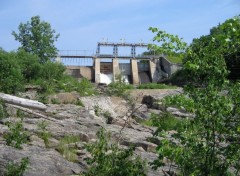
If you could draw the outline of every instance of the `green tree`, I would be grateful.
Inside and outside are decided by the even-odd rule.
[[[149,30],[155,34],[154,39],[153,37],[153,42],[157,42],[161,45],[154,44],[150,44],[149,47],[155,54],[162,54],[170,56],[173,56],[182,57],[185,52],[187,48],[187,43],[182,41],[182,38],[180,38],[176,35],[174,35],[170,34],[165,31],[161,30],[157,28],[150,27]]]
[[[20,23],[19,28],[18,26],[19,34],[18,34],[14,31],[13,30],[12,35],[16,38],[14,39],[18,41],[22,44],[21,45],[20,49],[24,49],[25,51],[36,55],[39,56],[40,60],[38,60],[42,63],[44,63],[49,60],[50,60],[51,57],[55,57],[57,53],[57,49],[54,44],[55,40],[56,42],[60,34],[56,34],[55,30],[52,29],[50,24],[44,21],[40,21],[40,16],[35,16],[33,17],[32,17],[30,23],[28,20],[26,24]]]
[[[4,92],[5,93],[15,93],[18,91],[23,89],[23,79],[24,79],[21,72],[21,69],[17,61],[15,53],[11,52],[11,53],[6,52],[2,50],[0,50],[0,91]]]
[[[185,65],[185,69],[189,71],[189,75],[188,80],[191,80],[200,86],[206,85],[210,80],[217,80],[221,81],[229,75],[229,71],[231,75],[232,63],[237,63],[239,59],[240,55],[240,15],[235,17],[227,20],[223,23],[218,25],[217,27],[213,27],[210,31],[210,35],[203,36],[198,39],[194,39],[189,48],[186,56],[184,61]]]
[[[240,127],[240,91],[239,93],[240,85],[238,82],[231,82],[226,79],[228,74],[226,62],[226,58],[233,59],[239,55],[239,36],[239,32],[238,28],[239,22],[239,17],[235,17],[212,29],[209,36],[203,36],[199,39],[195,39],[186,52],[186,59],[184,65],[184,69],[189,74],[188,78],[192,80],[184,89],[184,95],[179,95],[165,99],[163,102],[167,106],[171,105],[195,114],[195,116],[190,122],[186,124],[184,129],[176,129],[177,133],[173,135],[173,139],[165,138],[158,147],[159,158],[152,163],[155,168],[165,165],[163,158],[169,159],[171,163],[177,164],[180,175],[202,175],[206,176],[229,175],[239,175],[240,167],[240,145],[239,141]],[[157,135],[165,136],[165,130],[159,126]],[[172,164],[170,164],[170,169]]]

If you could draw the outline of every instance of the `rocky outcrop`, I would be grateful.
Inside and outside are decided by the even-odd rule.
[[[54,150],[50,150],[42,147],[28,145],[24,145],[22,150],[20,150],[4,145],[0,144],[0,175],[3,176],[6,171],[6,166],[7,166],[9,162],[13,162],[18,163],[22,160],[21,159],[26,157],[29,158],[30,166],[29,164],[28,168],[24,174],[24,176],[44,176],[42,175],[51,176],[63,176],[82,173],[83,169],[79,164],[70,162],[64,159],[58,152]]]
[[[60,99],[59,100],[58,104],[46,104],[46,112],[38,111],[35,112],[40,113],[46,118],[32,114],[24,113],[23,124],[24,129],[27,133],[28,137],[28,143],[23,145],[23,149],[19,150],[6,145],[3,136],[9,130],[5,123],[7,121],[14,119],[17,114],[12,106],[9,111],[11,119],[0,120],[0,175],[4,174],[6,167],[9,162],[19,162],[21,158],[28,157],[29,159],[29,166],[24,176],[56,175],[61,176],[79,174],[86,170],[87,166],[85,158],[90,157],[84,146],[87,143],[96,141],[96,132],[102,127],[112,134],[112,141],[118,141],[119,145],[123,147],[128,147],[132,145],[136,145],[136,149],[135,153],[150,162],[157,158],[155,151],[160,140],[153,140],[153,134],[156,128],[142,125],[138,123],[131,117],[145,119],[149,118],[152,112],[159,113],[162,111],[155,109],[149,109],[149,107],[153,108],[153,101],[148,101],[148,98],[144,97],[143,104],[136,103],[135,109],[130,109],[127,105],[126,101],[117,97],[98,96],[86,97],[73,96],[72,92],[70,96],[61,94],[52,97]],[[77,152],[77,160],[75,163],[69,161],[62,155],[58,152],[61,139],[65,136],[69,136],[71,135],[80,137],[80,141],[73,143],[67,144],[68,147],[74,147]],[[151,168],[148,164],[148,171],[147,175],[163,175],[160,169],[156,171],[151,169]],[[42,130],[50,134],[48,138],[47,143],[41,135],[39,135]],[[168,95],[179,93],[175,90],[169,90],[166,95],[158,95],[158,97],[164,97]],[[103,114],[107,111],[112,119],[111,123],[107,123],[107,117]],[[69,103],[76,100],[82,101],[82,106]],[[41,129],[40,124],[45,121],[45,127]],[[96,108],[102,112],[97,114]],[[157,100],[157,96],[152,96],[152,98]],[[69,101],[66,101],[66,96]],[[55,121],[51,120],[52,117]]]

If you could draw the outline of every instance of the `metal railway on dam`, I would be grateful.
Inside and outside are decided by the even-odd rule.
[[[161,79],[167,78],[176,71],[181,68],[181,65],[171,63],[167,60],[165,56],[161,55],[155,55],[149,51],[145,52],[149,54],[136,54],[136,48],[148,48],[148,44],[138,43],[121,43],[99,42],[97,45],[96,53],[82,50],[83,51],[64,50],[60,51],[56,61],[61,62],[67,67],[67,74],[71,75],[77,78],[86,78],[91,81],[98,83],[104,83],[109,84],[110,82],[115,80],[117,76],[121,74],[126,82],[136,85],[149,82],[157,82]],[[131,53],[128,55],[119,54],[119,47],[127,47],[131,49]],[[112,54],[101,54],[101,47],[112,47],[113,50]]]

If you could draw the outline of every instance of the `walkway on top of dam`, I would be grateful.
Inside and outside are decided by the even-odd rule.
[[[133,59],[142,60],[157,59],[161,57],[163,55],[155,55],[155,53],[148,50],[146,53],[136,54],[136,48],[146,48],[148,49],[148,44],[140,43],[122,43],[102,42],[98,42],[97,47],[97,49],[95,53],[91,50],[60,50],[58,54],[58,57],[61,58],[80,58],[78,59],[85,58],[90,58],[94,59],[98,58],[107,59],[115,59],[113,58],[122,59]],[[127,54],[124,54],[120,53],[119,55],[118,48],[121,47],[130,47],[131,49],[131,53]],[[111,47],[114,49],[113,50],[112,54],[105,54],[101,53],[101,47]]]

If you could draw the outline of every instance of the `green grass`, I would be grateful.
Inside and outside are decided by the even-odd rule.
[[[176,86],[172,86],[164,84],[152,83],[145,83],[147,84],[142,84],[137,87],[137,89],[176,89],[177,87]]]
[[[190,121],[186,119],[182,119],[174,117],[173,115],[168,112],[164,112],[160,114],[156,114],[152,113],[150,119],[141,121],[141,124],[148,126],[153,126],[158,127],[158,130],[156,131],[168,131],[173,130],[180,131],[184,129],[186,124]]]
[[[69,147],[69,145],[67,144],[75,143],[80,141],[80,137],[78,136],[70,135],[66,135],[68,136],[64,136],[60,141],[60,143],[57,149],[63,156],[63,157],[69,161],[74,162],[78,161],[77,160],[77,147]]]

